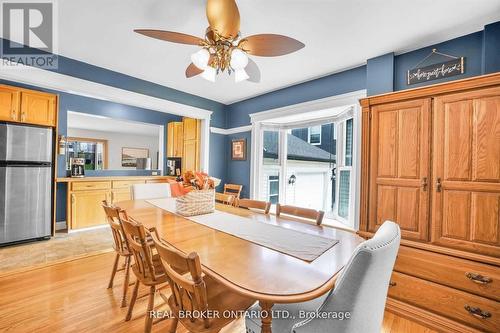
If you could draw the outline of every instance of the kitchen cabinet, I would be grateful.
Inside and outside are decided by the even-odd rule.
[[[78,229],[102,224],[106,223],[105,214],[101,204],[103,200],[109,201],[110,197],[110,190],[92,190],[90,191],[75,191],[70,194],[71,202],[71,229]]]
[[[20,97],[20,91],[17,89],[11,88],[7,86],[0,85],[0,120],[7,121],[17,121],[19,117]]]
[[[22,122],[46,126],[56,126],[56,99],[55,95],[40,92],[28,91],[21,91],[21,104],[20,121]]]
[[[55,127],[57,123],[57,96],[53,94],[3,85],[0,85],[0,120],[47,126]]]
[[[67,224],[69,229],[78,229],[90,227],[107,223],[102,206],[102,201],[105,200],[112,204],[118,203],[122,201],[131,200],[131,185],[148,183],[165,182],[174,177],[152,176],[145,176],[143,177],[99,177],[77,178],[59,178],[56,182],[63,183],[68,183],[67,212]]]
[[[180,157],[182,160],[182,172],[190,170],[196,171],[200,170],[200,131],[201,125],[200,120],[192,118],[184,117],[182,122],[172,122],[168,123],[167,132],[167,157]]]
[[[183,133],[183,122],[169,122],[167,130],[167,157],[182,157],[183,151],[183,142],[184,138]]]
[[[190,170],[195,171],[199,171],[200,169],[200,120],[191,118],[186,118],[186,116],[183,120],[183,129],[184,135],[183,146],[182,166],[183,172]]]

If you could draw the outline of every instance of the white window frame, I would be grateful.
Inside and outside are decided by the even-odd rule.
[[[268,184],[268,191],[267,195],[269,203],[271,200],[270,201],[271,196],[277,196],[279,200],[280,196],[280,191],[279,187],[278,188],[278,193],[276,194],[271,195],[271,182],[278,182],[278,186],[280,182],[280,177],[278,174],[278,179],[274,179],[272,180],[268,178],[273,177],[277,177],[275,176],[268,176],[267,182]]]
[[[311,126],[307,128],[308,130],[308,143],[312,145],[321,145],[322,139],[322,125],[314,125],[316,126]],[[311,128],[313,128],[314,127],[319,127],[319,142],[317,143],[311,143]]]
[[[262,158],[263,129],[269,129],[273,130],[315,126],[329,122],[339,123],[349,118],[353,118],[353,151],[351,172],[349,218],[346,224],[355,229],[359,228],[360,173],[361,173],[360,163],[361,149],[361,108],[359,104],[359,99],[366,97],[366,89],[322,99],[255,113],[250,115],[252,126],[252,134],[251,139],[253,151],[251,158],[250,189],[250,196],[255,199],[259,197],[259,183],[262,173]],[[334,108],[345,107],[351,107],[351,112],[342,114],[344,116],[335,115],[312,119],[306,122],[299,122],[283,124],[273,124],[272,120],[280,117],[284,117],[292,115],[300,115],[322,110],[327,111]],[[286,159],[286,131],[280,131],[280,144],[279,148],[280,156],[280,175],[285,174],[283,159]],[[280,189],[280,198],[284,198],[286,184],[281,180]],[[336,202],[338,202],[338,193],[336,193]]]
[[[355,149],[358,149],[355,143],[355,117],[346,117],[346,118],[336,123],[337,139],[337,150],[336,173],[336,193],[335,197],[336,199],[333,213],[336,219],[337,219],[344,223],[348,223],[355,212],[355,203],[353,199],[353,194],[356,189],[355,184],[356,178],[354,164],[354,155],[356,154]],[[346,219],[338,214],[340,194],[340,171],[350,171],[349,205],[348,212],[348,218]],[[345,162],[346,160],[347,128],[346,124],[348,119],[353,119],[353,143],[351,161],[351,166],[347,166]]]

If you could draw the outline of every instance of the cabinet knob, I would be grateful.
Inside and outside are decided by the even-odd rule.
[[[427,177],[423,177],[421,182],[421,186],[423,191],[427,191],[428,182],[428,178]]]
[[[468,305],[465,305],[464,307],[467,312],[473,316],[480,319],[487,319],[491,317],[492,316],[490,312],[484,311],[477,307],[472,307]]]
[[[389,287],[393,287],[397,285],[397,283],[392,281],[389,282]]]
[[[16,109],[14,108],[12,108],[11,113],[11,118],[14,120],[16,120]]]
[[[442,189],[441,178],[438,177],[436,183],[436,192],[441,192]]]
[[[466,278],[467,278],[473,282],[479,284],[487,284],[492,282],[492,278],[485,276],[482,275],[477,273],[468,272],[465,274]]]

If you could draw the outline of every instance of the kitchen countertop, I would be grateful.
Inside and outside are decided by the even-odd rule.
[[[175,176],[100,176],[98,177],[86,177],[80,178],[64,177],[56,178],[56,182],[61,183],[77,182],[94,181],[101,181],[124,180],[137,180],[160,179],[175,179]]]

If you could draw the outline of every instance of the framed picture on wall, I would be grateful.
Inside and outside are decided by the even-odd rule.
[[[236,140],[232,140],[231,150],[232,154],[232,160],[246,160],[246,139],[234,139]]]
[[[121,163],[122,167],[137,167],[137,158],[148,158],[149,156],[149,149],[145,148],[140,148],[122,147],[122,156]]]

